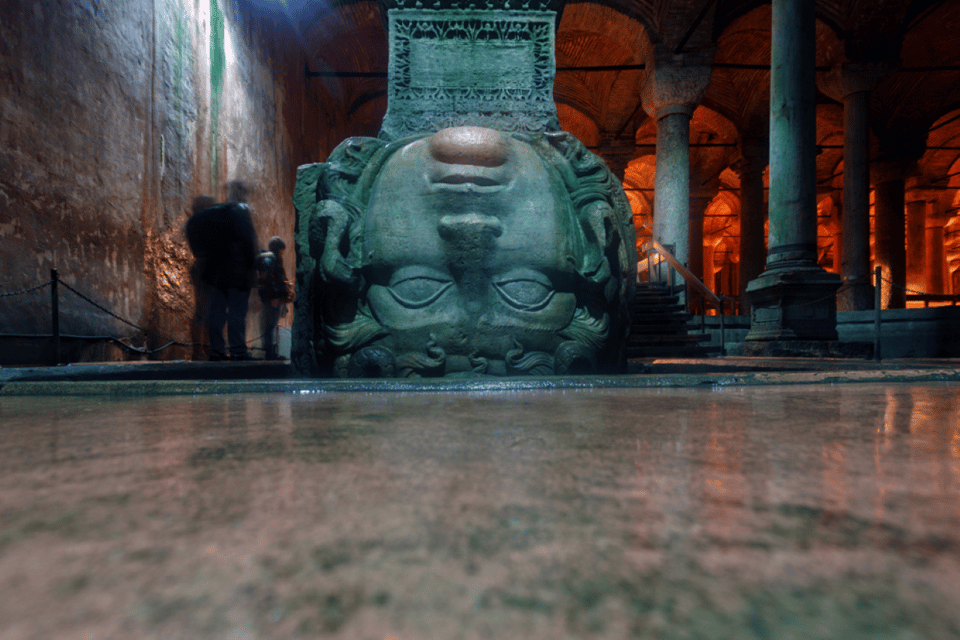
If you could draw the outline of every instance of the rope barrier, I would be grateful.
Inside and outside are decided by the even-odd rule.
[[[150,355],[158,353],[172,346],[178,346],[187,348],[200,347],[209,347],[208,343],[195,342],[187,343],[172,339],[140,326],[126,319],[107,308],[58,278],[54,278],[48,281],[33,287],[16,291],[6,292],[0,292],[0,298],[28,294],[45,288],[52,285],[60,284],[75,295],[102,312],[140,332],[167,342],[161,346],[153,349],[141,348],[128,344],[121,339],[111,336],[62,336],[68,338],[109,341],[114,343],[128,351],[142,355]],[[262,347],[252,347],[253,343],[263,339],[267,334],[264,333],[257,337],[245,342],[252,349],[263,351]],[[57,338],[59,332],[55,329],[53,337]],[[55,359],[59,360],[59,353]]]
[[[916,295],[933,295],[926,292],[918,291],[911,289],[903,285],[901,285],[893,281],[886,277],[881,275],[881,279],[885,282],[895,287],[908,293]]]
[[[33,292],[44,288],[51,285],[54,281],[52,279],[44,283],[27,289],[17,291],[7,292],[0,292],[0,297],[7,297],[21,295]]]
[[[85,301],[112,317],[144,333],[151,333],[151,332],[125,319],[96,302],[61,280],[61,284],[67,289]],[[154,334],[157,337],[163,337]],[[193,346],[191,345],[182,345],[185,346]]]
[[[839,294],[852,288],[862,282],[869,279],[869,276],[865,277],[862,277],[855,281],[843,283],[835,292],[816,299],[783,306],[780,308],[787,309],[797,308],[810,305],[828,300],[834,298]]]
[[[61,283],[69,290],[82,299],[104,312],[122,322],[142,332],[153,336],[162,340],[168,340],[168,343],[156,349],[150,350],[138,348],[126,345],[127,348],[143,354],[153,354],[174,345],[189,348],[198,346],[209,347],[209,344],[196,342],[190,343],[186,343],[175,340],[139,326],[131,322],[112,312],[75,289],[66,283]],[[246,341],[246,345],[251,345],[264,337],[265,333],[256,338]]]
[[[169,338],[147,329],[143,328],[111,311],[74,288],[65,282],[61,281],[64,287],[80,298],[108,315],[133,328],[145,334],[150,335],[161,340],[167,340],[167,343],[160,347],[153,349],[140,348],[129,345],[118,339],[113,339],[114,342],[128,350],[143,355],[151,355],[159,352],[174,345],[189,348],[197,346],[202,346],[201,343],[185,343],[175,340]]]

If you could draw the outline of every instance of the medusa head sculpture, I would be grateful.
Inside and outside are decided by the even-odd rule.
[[[542,375],[620,371],[635,281],[636,247],[631,212],[621,187],[603,162],[568,133],[506,133],[484,127],[460,126],[388,142],[370,138],[349,138],[336,149],[326,163],[301,166],[295,200],[297,207],[298,294],[294,327],[294,366],[303,373],[348,376]]]

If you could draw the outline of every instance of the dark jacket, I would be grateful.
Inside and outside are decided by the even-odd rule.
[[[256,235],[252,222],[250,209],[246,204],[233,202],[215,205],[195,213],[186,224],[186,237],[200,268],[199,276],[201,281],[225,291],[231,288],[249,291],[254,282],[257,251]]]
[[[279,256],[270,251],[263,251],[258,255],[257,267],[260,274],[258,288],[261,301],[278,300],[282,303],[290,302],[291,298],[290,291],[286,281],[285,271],[282,260]]]

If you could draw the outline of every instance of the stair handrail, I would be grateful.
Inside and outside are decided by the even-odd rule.
[[[719,296],[712,291],[698,278],[681,263],[676,258],[656,240],[652,239],[646,242],[643,248],[644,254],[652,248],[655,252],[659,253],[662,257],[676,272],[682,276],[687,283],[703,296],[705,301],[716,307],[722,316],[724,313],[724,302],[732,299],[722,294]]]

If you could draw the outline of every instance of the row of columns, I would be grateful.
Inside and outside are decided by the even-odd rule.
[[[891,294],[898,292],[946,293],[950,288],[945,239],[945,226],[949,221],[952,209],[945,207],[941,191],[916,189],[906,191],[905,220],[905,234],[897,229],[898,224],[890,224],[890,220],[904,220],[898,215],[900,190],[895,183],[893,187],[884,187],[880,191],[881,232],[892,235],[887,242],[881,241],[879,265],[884,266],[895,265],[894,270],[884,273],[884,277],[895,283],[895,287],[884,287],[883,307],[890,307],[905,302],[902,295],[894,295],[891,306]],[[847,277],[845,285],[838,293],[838,311],[872,310],[874,299],[871,290],[857,306],[852,303],[856,291],[850,277],[851,272],[849,255],[851,244],[863,254],[857,256],[864,266],[857,273],[864,273],[870,262],[869,237],[849,238],[850,228],[859,233],[844,216],[847,208],[857,211],[844,202],[842,192],[832,193],[828,227],[834,232],[833,244],[834,264],[839,266]],[[897,247],[905,243],[905,270],[903,283],[899,281],[901,269],[895,256],[891,258],[889,248]],[[868,214],[864,213],[862,223],[865,233],[869,232]],[[868,282],[861,278],[858,289],[871,289]]]
[[[817,266],[816,170],[815,155],[815,19],[813,3],[802,0],[772,0],[770,129],[768,154],[770,170],[769,227],[765,269],[760,273],[752,257],[763,253],[757,250],[763,235],[762,153],[744,153],[743,169],[746,224],[741,227],[743,259],[741,277],[751,304],[751,329],[747,340],[836,340],[836,293],[841,280]],[[648,74],[641,93],[643,108],[657,123],[657,145],[653,236],[660,244],[672,246],[678,261],[691,264],[690,242],[689,120],[710,82],[712,53],[677,54],[665,49],[655,48],[646,66]]]
[[[772,0],[769,139],[761,135],[743,136],[737,168],[741,179],[741,234],[740,267],[741,295],[751,303],[751,329],[746,340],[836,341],[836,309],[864,310],[873,308],[874,295],[870,277],[870,179],[868,109],[870,91],[889,70],[884,64],[842,63],[819,78],[820,90],[844,104],[844,154],[840,277],[821,268],[817,264],[815,15],[814,4],[805,0]],[[689,140],[690,118],[710,82],[713,52],[675,54],[671,49],[656,47],[647,63],[647,79],[641,91],[643,109],[657,122],[657,144],[653,236],[660,244],[672,246],[674,255],[695,273],[702,256],[695,231],[702,228],[702,220],[693,221],[691,209]],[[911,219],[908,242],[922,246],[927,234],[936,234],[936,226],[926,229],[923,215],[904,213],[905,208],[922,206],[905,202],[904,178],[913,166],[902,154],[874,165],[876,262],[884,268],[884,276],[894,283],[887,306],[902,307],[908,265],[904,244],[904,225]],[[769,234],[764,263],[764,167],[769,164]],[[920,272],[928,265],[909,265]]]
[[[820,77],[819,87],[827,95],[844,105],[844,152],[842,240],[840,272],[846,286],[839,296],[838,307],[844,310],[863,310],[872,308],[874,300],[873,288],[869,281],[870,267],[869,189],[870,183],[868,111],[870,91],[887,71],[886,65],[845,63],[834,67],[830,72]]]

